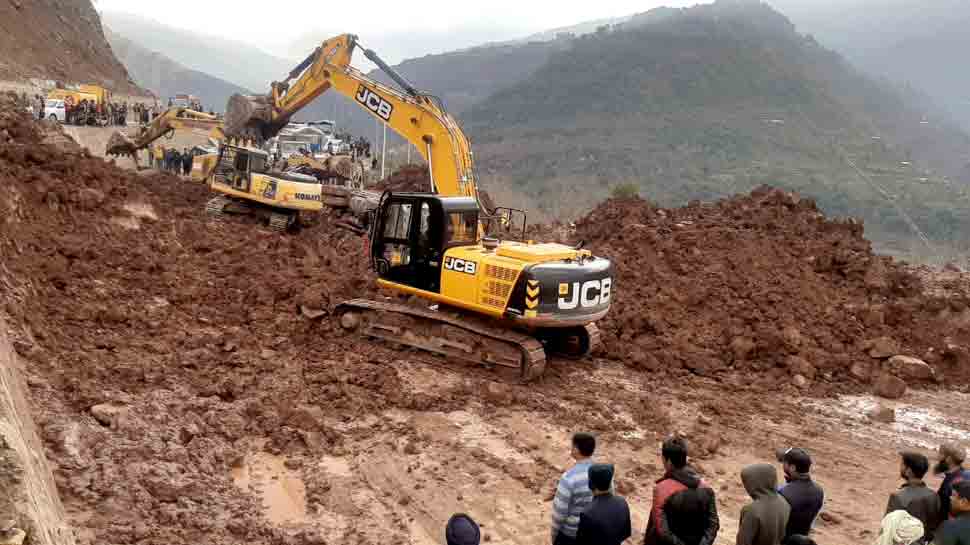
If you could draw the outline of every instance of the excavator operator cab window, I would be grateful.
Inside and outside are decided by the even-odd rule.
[[[446,244],[448,247],[474,244],[477,242],[478,230],[478,215],[477,211],[450,212],[446,226]]]

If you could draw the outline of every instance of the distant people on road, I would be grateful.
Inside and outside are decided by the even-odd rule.
[[[612,493],[614,468],[612,464],[594,464],[588,468],[588,483],[593,496],[592,502],[580,516],[575,543],[579,545],[620,545],[632,535],[632,531],[629,507],[625,499]]]
[[[779,492],[789,503],[791,510],[786,530],[785,537],[793,535],[810,535],[814,523],[824,504],[824,492],[821,487],[814,482],[810,474],[812,460],[808,452],[800,448],[789,448],[776,451],[777,460],[781,462],[786,483],[780,487]]]
[[[791,509],[789,504],[777,491],[778,481],[775,467],[769,464],[754,464],[744,468],[741,473],[742,483],[753,501],[742,509],[739,524],[736,545],[782,545]]]
[[[929,469],[929,462],[926,456],[913,452],[902,452],[900,456],[900,477],[905,481],[899,490],[890,495],[886,510],[887,515],[898,510],[904,510],[917,519],[923,524],[925,537],[927,542],[931,541],[935,530],[941,522],[941,505],[939,496],[925,484],[924,477]]]
[[[950,512],[952,518],[944,522],[937,531],[935,537],[934,545],[970,545],[970,480],[964,480],[951,485]]]
[[[592,501],[592,493],[590,489],[588,472],[590,467],[593,463],[592,458],[596,448],[596,439],[592,434],[580,432],[573,435],[571,443],[571,457],[577,462],[563,474],[558,484],[553,503],[551,531],[552,544],[557,545],[574,545],[578,528],[580,516]]]
[[[193,160],[192,162],[193,157],[188,148],[184,148],[184,151],[182,157],[182,173],[184,176],[188,176],[191,174],[192,166]]]
[[[950,502],[953,485],[957,483],[970,480],[970,472],[962,467],[966,457],[966,451],[962,446],[956,443],[948,443],[940,446],[938,452],[939,456],[937,464],[933,468],[934,474],[943,476],[943,480],[938,490],[938,496],[940,500],[941,512],[941,520],[945,520],[951,515]]]
[[[874,545],[922,545],[926,543],[923,523],[917,518],[911,515],[906,510],[895,510],[885,515],[880,526],[880,533]]]
[[[653,493],[653,500],[643,545],[666,545],[672,543],[682,543],[686,545],[713,545],[719,530],[719,521],[714,491],[688,464],[688,446],[685,438],[673,436],[664,441],[661,447],[661,461],[665,470],[664,476],[656,482]]]
[[[445,533],[446,545],[480,545],[480,529],[477,523],[469,516],[465,514],[455,514],[449,520],[446,526]]]

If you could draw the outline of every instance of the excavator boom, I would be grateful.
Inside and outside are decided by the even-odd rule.
[[[210,136],[220,141],[224,140],[223,123],[213,115],[200,112],[181,107],[174,107],[167,110],[155,118],[149,125],[140,128],[138,132],[134,137],[130,137],[119,131],[114,132],[109,139],[106,151],[108,155],[134,156],[136,152],[147,147],[156,140],[176,130],[193,129],[204,129],[210,131]]]
[[[267,139],[276,135],[297,112],[323,93],[331,89],[354,101],[366,111],[414,145],[429,165],[433,192],[445,196],[461,196],[478,198],[470,144],[458,124],[445,110],[437,98],[420,92],[369,49],[364,49],[364,55],[387,73],[403,90],[379,83],[350,65],[354,50],[359,46],[356,35],[344,34],[326,41],[292,70],[283,82],[274,82],[268,95],[252,96],[234,95],[230,98],[226,115],[226,134],[231,137]]]

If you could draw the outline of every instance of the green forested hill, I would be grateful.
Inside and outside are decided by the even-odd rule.
[[[827,213],[865,218],[870,237],[889,246],[908,247],[913,233],[895,206],[901,206],[932,239],[949,242],[963,240],[970,231],[970,202],[962,179],[970,137],[920,106],[922,98],[863,77],[839,56],[799,33],[785,17],[762,3],[748,0],[722,0],[713,4],[682,10],[643,25],[603,31],[574,40],[570,49],[556,54],[530,77],[469,108],[462,116],[475,145],[480,176],[513,184],[539,198],[552,212],[577,213],[622,184],[635,184],[644,196],[668,204],[721,197],[768,183],[796,190],[817,199]],[[852,164],[866,175],[860,178]]]

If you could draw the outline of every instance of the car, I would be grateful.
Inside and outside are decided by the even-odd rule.
[[[48,99],[45,103],[44,116],[52,121],[63,123],[66,121],[66,115],[65,104],[63,100],[55,99]]]

